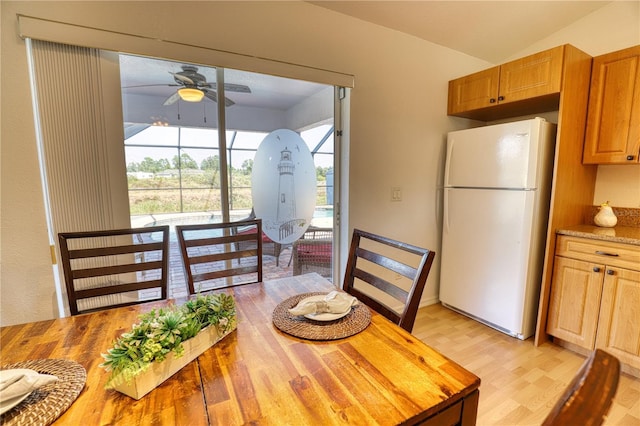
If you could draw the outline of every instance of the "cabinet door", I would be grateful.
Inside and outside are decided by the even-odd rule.
[[[640,272],[617,268],[608,268],[605,275],[597,336],[596,347],[602,348],[619,358],[621,362],[640,369]]]
[[[449,82],[448,114],[451,115],[462,112],[488,107],[497,102],[500,71],[500,67],[496,67],[469,75]]]
[[[594,58],[593,64],[583,160],[584,164],[623,164],[639,162],[640,140],[640,45]]]
[[[503,103],[512,102],[560,92],[561,87],[563,56],[563,45],[559,47],[528,56],[502,65],[500,71],[499,97],[498,102]]]
[[[590,350],[594,348],[602,290],[602,285],[604,266],[578,260],[556,256],[553,274],[547,326],[548,334]]]

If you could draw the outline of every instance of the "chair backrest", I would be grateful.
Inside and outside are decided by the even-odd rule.
[[[584,426],[601,425],[604,421],[612,403],[617,390],[620,373],[620,363],[618,359],[610,354],[600,349],[595,349],[587,359],[554,407],[549,413],[544,421],[542,426],[579,425]]]
[[[301,238],[301,239],[312,240],[326,240],[331,241],[333,238],[333,229],[329,227],[319,227],[310,225],[305,232]]]
[[[70,310],[72,315],[167,298],[167,291],[169,248],[169,226],[164,226],[80,232],[67,232],[58,234],[60,252]]]
[[[262,231],[262,219],[255,219],[232,222],[176,226],[176,232],[184,265],[190,295],[205,291],[258,282],[262,281],[263,269],[262,254],[263,250]]]
[[[316,272],[327,278],[332,278],[332,258],[333,252],[332,245],[333,229],[309,226],[307,230],[302,237],[294,242],[292,247],[293,275],[299,275],[310,272]]]
[[[435,252],[388,238],[360,230],[354,228],[343,286],[343,290],[351,294],[376,311],[411,333],[422,293],[435,256]]]

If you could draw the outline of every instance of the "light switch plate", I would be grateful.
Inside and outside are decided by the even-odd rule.
[[[401,187],[392,187],[391,190],[391,201],[401,201],[402,199],[402,191]]]

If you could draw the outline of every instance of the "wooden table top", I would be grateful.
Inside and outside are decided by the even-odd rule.
[[[237,301],[238,328],[147,395],[137,401],[116,391],[104,389],[108,374],[99,364],[103,361],[101,356],[119,335],[129,330],[140,314],[166,302],[158,302],[59,319],[0,328],[0,365],[35,359],[62,358],[76,361],[88,371],[86,385],[76,401],[54,424],[200,425],[279,424],[408,424],[433,415],[462,400],[478,389],[480,379],[378,314],[372,312],[372,323],[363,331],[353,336],[333,341],[309,341],[290,336],[277,329],[272,322],[272,310],[283,300],[300,293],[334,290],[333,285],[317,274],[308,274],[228,289]]]

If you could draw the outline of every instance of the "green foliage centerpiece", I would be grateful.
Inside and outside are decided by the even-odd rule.
[[[115,389],[137,399],[141,397],[192,360],[213,344],[228,334],[236,328],[236,311],[233,297],[225,293],[204,295],[200,294],[181,305],[151,311],[140,316],[140,322],[133,325],[132,330],[123,334],[103,356],[104,361],[100,366],[111,373],[105,386],[108,389]],[[142,386],[140,377],[145,375],[154,377],[145,379],[148,383]],[[164,367],[155,367],[160,363],[166,363]],[[148,370],[156,370],[149,374]],[[187,359],[177,360],[184,357]]]

